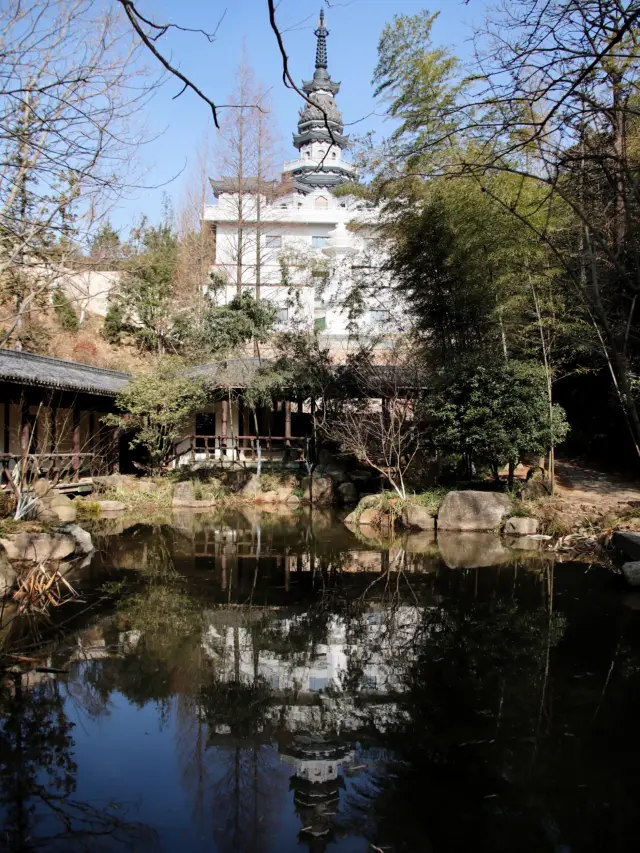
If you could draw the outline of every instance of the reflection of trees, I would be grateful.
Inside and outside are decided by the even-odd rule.
[[[207,722],[209,734],[209,746],[221,771],[211,790],[211,799],[217,831],[216,841],[220,849],[243,853],[259,853],[267,848],[267,838],[273,822],[272,805],[279,792],[273,785],[274,750],[265,741],[264,732],[267,727],[272,700],[271,690],[260,678],[251,683],[214,679],[201,689],[198,699],[199,711]]]
[[[10,689],[6,684],[0,698],[3,721],[0,730],[0,801],[2,805],[4,827],[0,842],[0,848],[12,851],[59,850],[85,849],[89,844],[94,848],[96,841],[106,837],[112,850],[114,843],[128,843],[142,835],[142,826],[128,822],[121,803],[98,806],[74,798],[77,768],[73,759],[73,725],[66,715],[59,683],[54,680],[44,682],[29,689],[23,689],[21,675],[17,672]]]
[[[407,659],[401,673],[405,689],[397,695],[397,714],[387,741],[399,757],[391,772],[396,776],[392,787],[380,776],[377,809],[380,819],[376,832],[379,846],[392,839],[401,825],[404,843],[394,845],[395,850],[425,849],[425,837],[429,835],[436,849],[467,850],[470,839],[475,839],[476,849],[496,851],[553,851],[548,816],[536,801],[532,770],[539,738],[541,714],[548,688],[548,652],[563,636],[564,618],[545,607],[529,610],[514,598],[469,599],[459,588],[443,608],[426,609],[416,637],[415,657]],[[499,826],[499,836],[489,834]]]

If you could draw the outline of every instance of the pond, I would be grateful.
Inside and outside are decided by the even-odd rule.
[[[640,743],[636,735],[640,701],[640,598],[624,592],[608,570],[506,548],[498,540],[451,535],[437,546],[425,535],[387,544],[356,536],[330,513],[281,516],[249,510],[220,516],[179,515],[166,524],[115,524],[93,536],[100,549],[85,572],[83,601],[65,607],[64,630],[41,643],[42,659],[53,672],[6,673],[1,695],[0,848],[13,851],[225,851],[279,853],[301,849],[342,853],[433,853],[637,850]]]

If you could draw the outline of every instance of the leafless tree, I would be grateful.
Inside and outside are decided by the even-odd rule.
[[[415,360],[400,345],[386,351],[385,363],[377,363],[370,352],[363,350],[347,362],[339,382],[343,392],[341,405],[334,404],[322,427],[322,431],[327,438],[338,443],[342,451],[352,455],[381,474],[400,497],[406,497],[408,475],[413,464],[424,449],[424,440],[416,418],[415,406],[421,387],[421,371]]]
[[[279,189],[273,177],[275,170],[275,138],[267,93],[256,83],[253,71],[244,58],[237,72],[237,82],[230,99],[241,106],[227,114],[223,121],[216,156],[216,170],[220,176],[220,181],[213,185],[226,193],[227,212],[234,224],[234,232],[224,237],[219,233],[216,240],[219,263],[240,294],[244,285],[255,285],[257,299],[263,276],[263,267],[273,258],[273,254],[266,251],[263,238],[271,226],[265,210],[266,205],[271,204]]]
[[[8,0],[0,12],[0,269],[1,346],[22,326],[26,315],[58,277],[75,245],[83,241],[101,213],[135,182],[135,149],[145,134],[137,118],[154,87],[140,61],[140,49],[121,11],[92,0]]]

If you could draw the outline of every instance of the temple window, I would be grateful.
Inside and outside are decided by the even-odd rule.
[[[315,209],[328,209],[328,198],[321,196],[316,199],[315,204]]]

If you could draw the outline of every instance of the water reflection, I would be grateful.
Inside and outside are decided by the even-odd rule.
[[[627,606],[607,573],[510,552],[503,564],[478,569],[467,539],[458,545],[469,566],[449,569],[461,557],[439,559],[431,541],[411,550],[405,540],[383,549],[361,542],[329,516],[280,518],[253,513],[216,518],[181,516],[174,524],[151,528],[136,524],[102,540],[94,568],[127,579],[118,601],[50,650],[49,665],[69,673],[27,685],[17,673],[5,683],[2,701],[2,803],[5,849],[81,849],[88,839],[108,850],[281,851],[295,850],[384,851],[583,851],[635,849],[638,746],[627,736],[639,708],[638,610]]]

